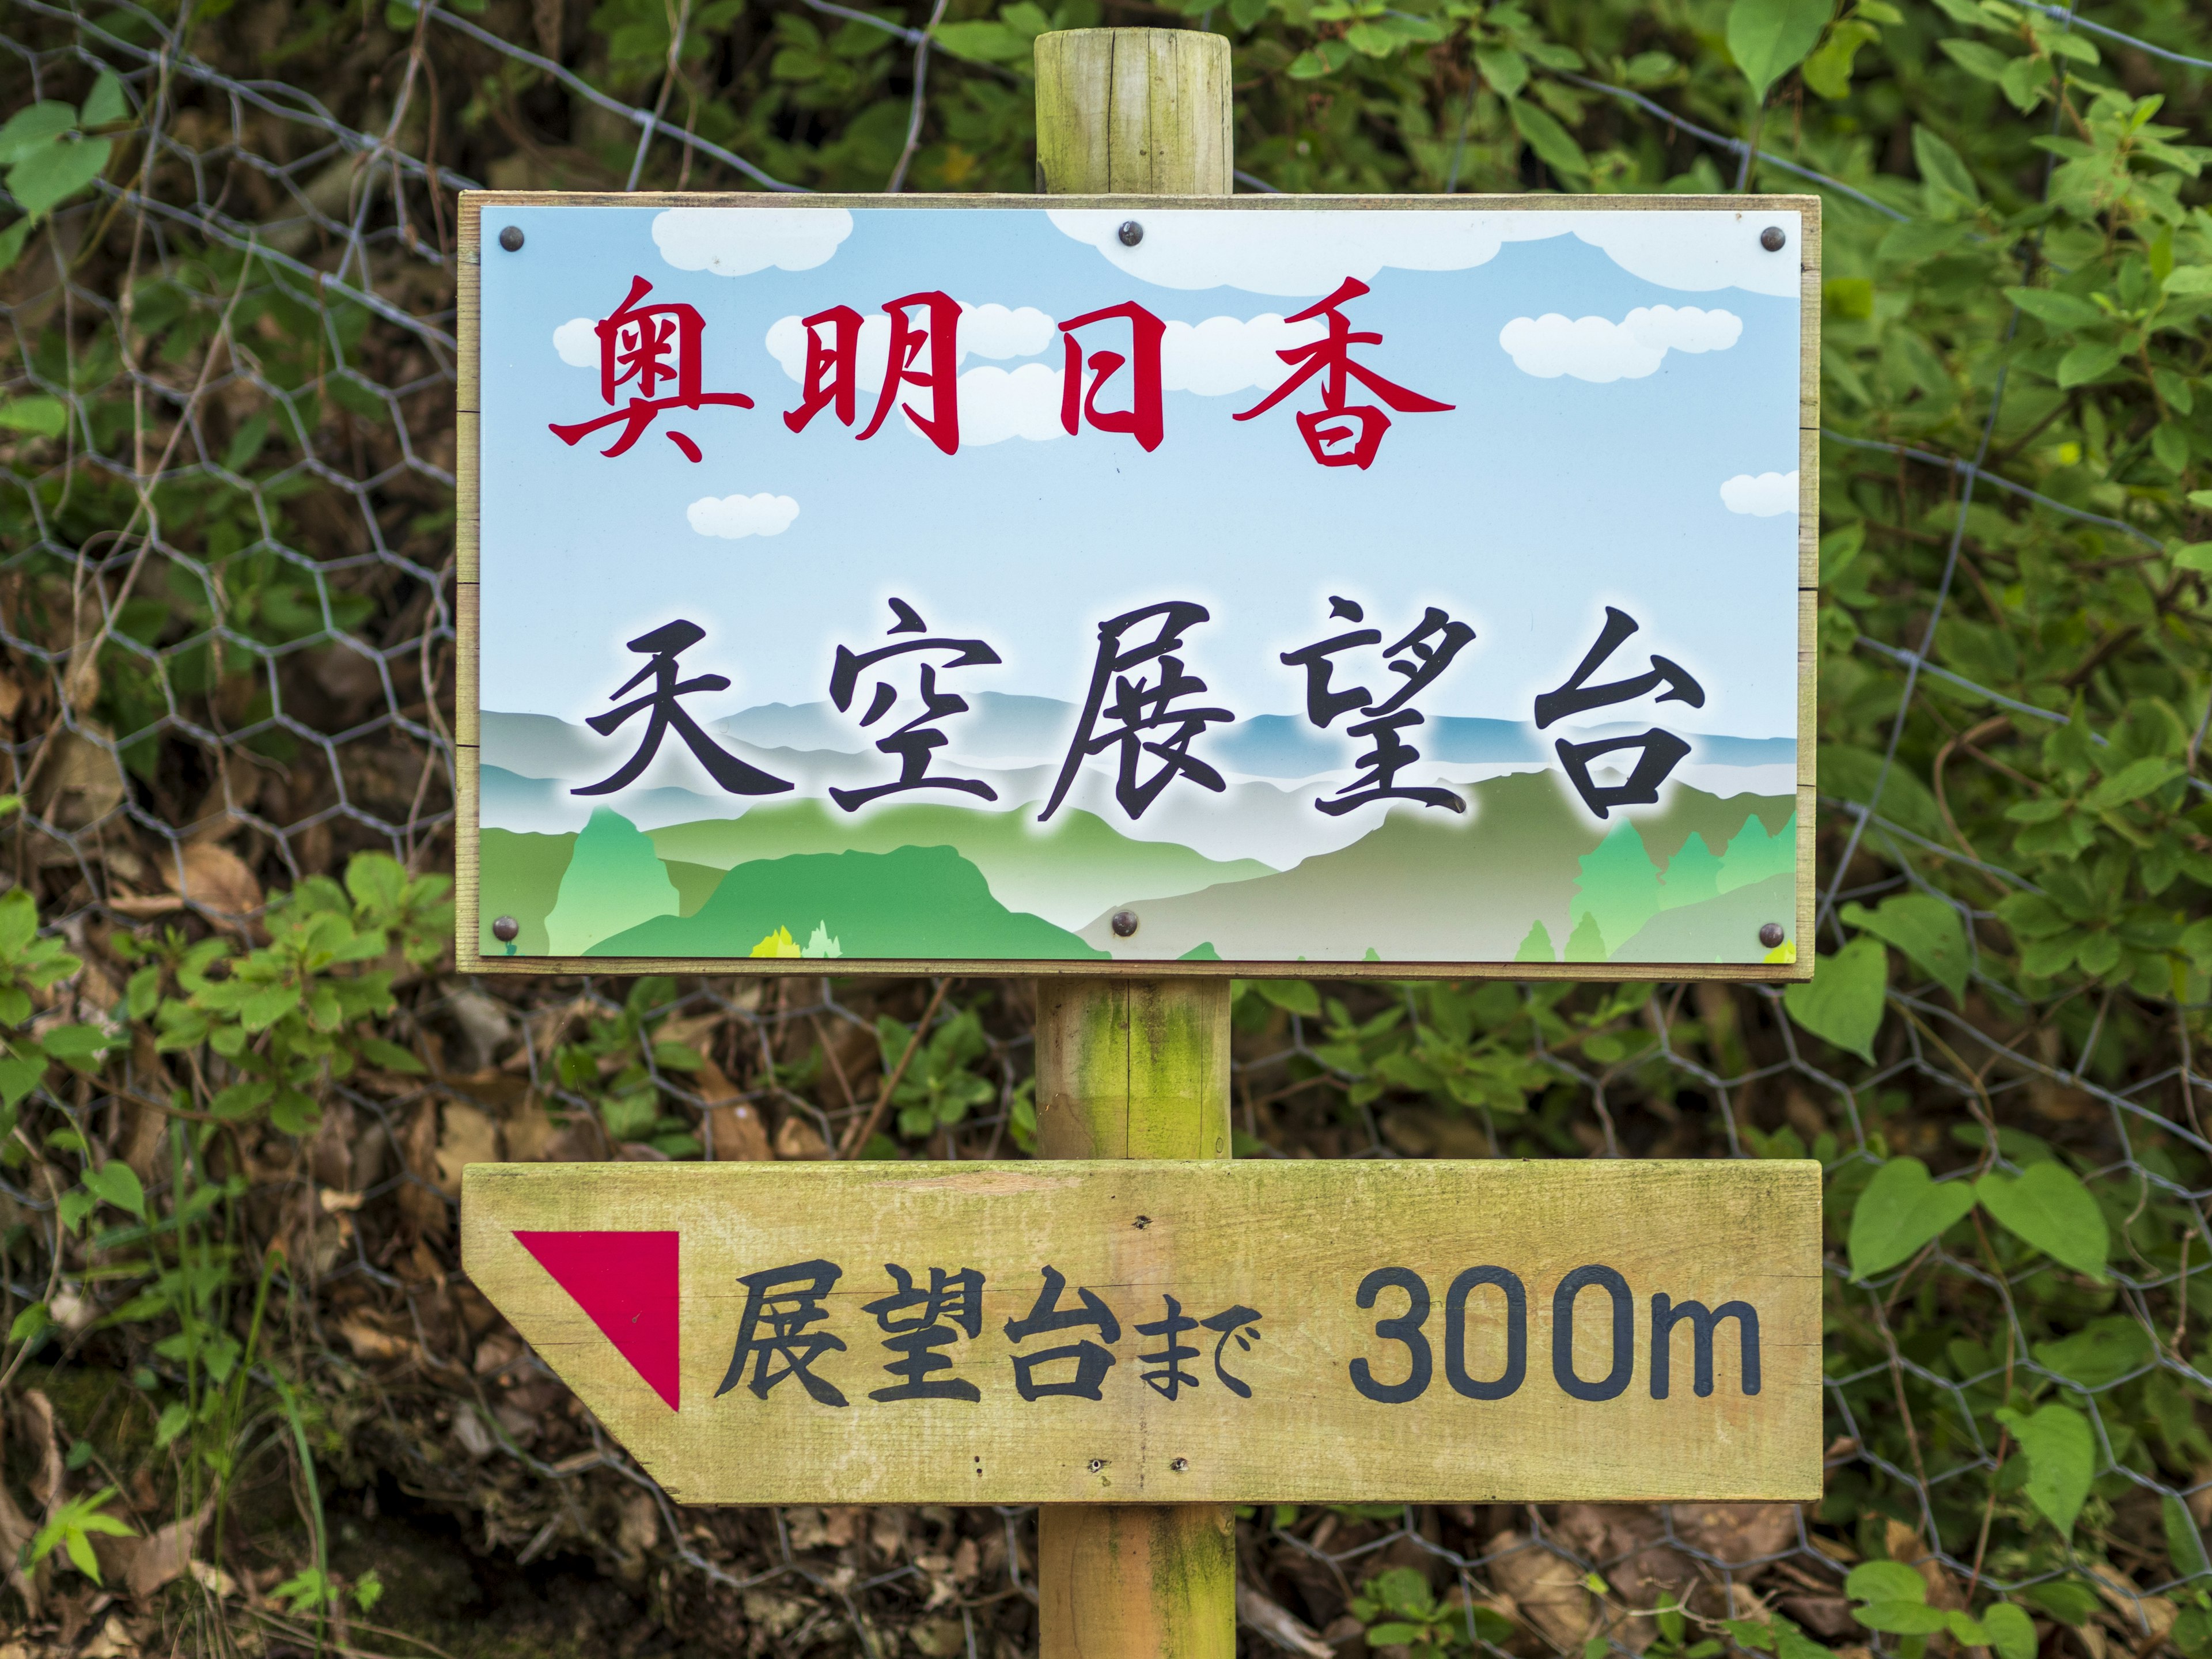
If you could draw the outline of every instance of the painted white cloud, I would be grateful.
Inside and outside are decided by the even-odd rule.
[[[1539,318],[1516,317],[1501,330],[1498,341],[1522,372],[1547,380],[1564,374],[1595,384],[1647,377],[1658,368],[1669,349],[1693,354],[1729,349],[1741,335],[1742,321],[1727,311],[1662,306],[1636,308],[1618,324],[1601,316],[1571,319],[1555,312]]]
[[[555,330],[551,337],[557,353],[565,363],[579,368],[598,368],[599,362],[599,344],[596,332],[596,319],[580,317],[570,320]]]
[[[782,533],[798,516],[800,508],[794,498],[763,492],[750,495],[736,494],[723,497],[705,497],[691,502],[686,514],[691,527],[700,534],[732,540],[752,536],[774,536]]]
[[[771,268],[792,271],[811,270],[825,264],[853,232],[851,212],[841,208],[700,208],[667,209],[655,216],[651,233],[666,263],[681,270],[706,270],[724,277],[744,276]]]
[[[994,303],[978,307],[964,303],[957,337],[963,359],[970,354],[998,360],[1036,356],[1057,338],[1056,319],[1029,306],[1012,309]]]
[[[1066,435],[1060,422],[1061,373],[1042,363],[1029,363],[1010,370],[981,367],[959,375],[958,388],[961,442],[963,448],[989,445],[1014,438],[1042,442]]]
[[[1285,323],[1282,316],[1270,313],[1246,319],[1220,315],[1196,324],[1168,323],[1162,344],[1163,387],[1207,396],[1219,396],[1254,389],[1273,389],[1291,369],[1279,353],[1323,337],[1327,326],[1318,320],[1293,325]]]
[[[1368,211],[1288,210],[1048,210],[1054,226],[1133,276],[1164,287],[1187,289],[1228,286],[1267,295],[1325,296],[1347,276],[1370,282],[1381,270],[1456,270],[1487,264],[1506,243],[1573,235],[1607,253],[1623,270],[1662,287],[1700,293],[1735,287],[1765,295],[1791,297],[1800,289],[1800,215],[1727,210],[1589,210],[1531,208],[1512,210],[1443,209]],[[1786,239],[1783,251],[1768,252],[1758,239],[1769,225],[1783,228]],[[1134,248],[1121,244],[1119,227],[1134,216],[1146,233]]]
[[[1758,475],[1737,475],[1723,483],[1719,492],[1723,503],[1730,513],[1768,517],[1796,513],[1799,501],[1799,472],[1794,470],[1787,473],[1767,472]]]

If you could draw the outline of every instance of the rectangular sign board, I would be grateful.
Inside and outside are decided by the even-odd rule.
[[[630,1452],[680,1502],[730,1504],[1814,1499],[1821,1492],[1820,1169],[1812,1161],[1315,1162],[1255,1160],[1152,1164],[471,1164],[463,1174],[463,1261],[472,1280]]]
[[[1816,516],[1819,203],[1799,197],[1297,198],[465,196],[461,390],[462,965],[555,971],[865,963],[876,970],[1249,972],[1325,963],[1332,972],[1797,978],[1810,902],[1810,565]]]

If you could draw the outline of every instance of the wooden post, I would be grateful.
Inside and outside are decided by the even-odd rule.
[[[1219,1158],[1230,1156],[1228,982],[1221,978],[1156,980],[1051,977],[1037,981],[1036,1063],[1039,1155],[1061,1158]],[[1035,46],[1038,190],[1051,194],[1228,195],[1233,187],[1230,51],[1226,37],[1196,31],[1127,28],[1066,31],[1041,35]],[[1235,1534],[1232,1509],[1220,1504],[1042,1506],[1039,1518],[1040,1659],[1231,1659],[1235,1649]]]

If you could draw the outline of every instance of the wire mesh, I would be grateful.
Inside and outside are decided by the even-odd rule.
[[[440,4],[392,8],[400,42],[343,117],[305,89],[237,67],[282,41],[204,47],[162,13],[18,0],[0,32],[13,107],[119,79],[140,158],[58,215],[0,302],[0,422],[14,437],[0,514],[0,642],[9,653],[11,787],[25,801],[13,881],[39,884],[70,937],[173,921],[251,928],[267,869],[296,883],[371,847],[427,869],[452,856],[453,191],[472,184],[435,154],[440,100],[469,94],[478,125],[551,87],[635,135],[627,184],[799,188],[671,112],[691,9],[678,10],[651,103],[636,105],[570,65],[559,4],[531,13],[538,51]],[[1256,985],[1237,993],[1238,1151],[1245,1156],[1815,1155],[1844,1183],[1894,1152],[1977,1146],[1973,1171],[2018,1174],[2051,1150],[2026,1124],[2050,1128],[2130,1210],[2107,1293],[2072,1292],[2070,1335],[2019,1304],[2051,1264],[1992,1246],[1928,1248],[1863,1285],[1831,1258],[1828,1499],[1818,1506],[1256,1508],[1243,1517],[1247,1632],[1291,1651],[1355,1650],[1359,1590],[1384,1566],[1419,1572],[1470,1647],[1682,1649],[1656,1610],[1669,1596],[1699,1632],[1782,1613],[1825,1642],[1866,1642],[1839,1587],[1847,1565],[1873,1553],[1918,1563],[1940,1606],[2071,1584],[2087,1603],[2058,1617],[2091,1659],[2168,1642],[2208,1571],[2199,1528],[2212,1516],[2207,1374],[2188,1338],[2212,1255],[2194,1010],[2114,988],[2032,997],[1976,958],[1960,998],[1911,981],[1891,988],[1890,1045],[1863,1067],[1808,1048],[1776,991],[1755,988],[1343,988],[1341,999]],[[818,1156],[848,1139],[927,997],[935,1063],[989,1080],[991,1104],[895,1137],[931,1157],[1014,1156],[1026,1135],[1029,1006],[1022,987],[872,985],[868,981],[586,981],[550,987],[423,980],[397,1027],[435,1062],[428,1084],[334,1085],[315,1135],[259,1154],[272,1211],[302,1214],[295,1249],[335,1367],[404,1364],[437,1381],[448,1403],[386,1453],[424,1500],[472,1514],[485,1549],[650,1559],[666,1617],[689,1607],[762,1652],[845,1641],[871,1653],[1020,1651],[1035,1547],[1024,1511],[683,1513],[471,1302],[449,1260],[459,1164],[471,1156]],[[1937,635],[1990,492],[2045,538],[2106,534],[2160,550],[2144,525],[2018,483],[1990,460],[2006,382],[1998,372],[1971,457],[1863,432],[1826,431],[1832,468],[1868,453],[1944,478],[1932,598],[1899,639],[1852,638],[1895,703],[1887,748],[1863,788],[1823,795],[1821,927],[1840,945],[1845,907],[1923,891],[1961,912],[1970,950],[1996,915],[1948,879],[1969,873],[2001,897],[2036,884],[1890,810],[1909,721],[1995,708],[2055,728],[2078,718],[1945,667]],[[2097,1431],[2092,1518],[2062,1552],[2027,1549],[1990,1517],[2033,1518],[1989,1402],[2026,1389],[2080,1402]],[[1810,182],[1842,213],[1912,220],[1909,201],[1868,169],[1854,183],[1686,118],[1629,86],[1562,76],[1739,163]],[[811,11],[886,37],[903,60],[908,115],[884,189],[905,188],[931,117],[930,54],[945,0],[905,21],[813,0]],[[1393,1085],[1387,1056],[1434,1036],[1491,1081],[1431,1100]],[[121,1093],[43,1100],[76,1124],[116,1120]],[[2187,73],[2208,60],[2086,22],[2100,37]],[[501,183],[562,178],[562,162],[519,143]],[[52,1196],[7,1181],[5,1199],[54,1240]],[[1899,1308],[1949,1316],[1952,1340],[1899,1340]],[[506,1460],[521,1476],[489,1505],[470,1470]],[[116,992],[88,974],[76,1001],[105,1019]]]

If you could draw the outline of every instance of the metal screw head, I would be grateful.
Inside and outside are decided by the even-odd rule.
[[[1188,1467],[1188,1462],[1187,1458],[1178,1457],[1172,1461],[1170,1467],[1172,1471],[1180,1473],[1187,1470]]]
[[[1769,252],[1779,252],[1784,246],[1787,240],[1785,233],[1779,226],[1769,226],[1761,232],[1759,239],[1761,246]]]
[[[525,244],[525,234],[519,226],[510,224],[502,228],[499,235],[499,243],[502,249],[510,252],[520,251]]]
[[[495,919],[490,927],[495,938],[503,943],[514,941],[519,935],[519,923],[515,918],[507,915],[502,915]]]
[[[1088,1467],[1089,1472],[1095,1474],[1101,1472],[1106,1465],[1104,1460],[1094,1458],[1089,1462]]]
[[[1117,910],[1112,916],[1110,922],[1112,932],[1118,937],[1127,939],[1138,931],[1139,921],[1137,915],[1133,910]]]
[[[1118,239],[1125,246],[1134,247],[1141,242],[1145,234],[1142,226],[1137,222],[1133,220],[1122,222],[1118,230]]]
[[[1783,926],[1777,922],[1769,922],[1761,926],[1758,935],[1760,945],[1771,950],[1782,945],[1785,937],[1785,931]]]

